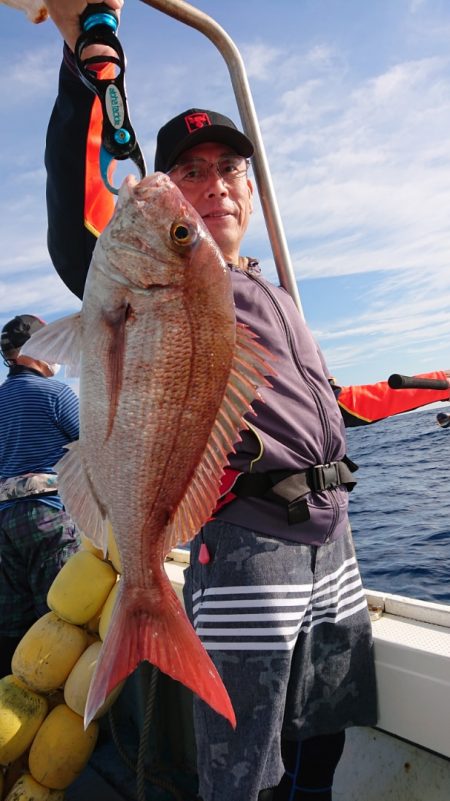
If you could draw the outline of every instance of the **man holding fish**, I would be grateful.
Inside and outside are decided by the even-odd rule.
[[[239,252],[252,212],[253,188],[246,171],[254,145],[229,119],[218,112],[192,107],[168,122],[158,133],[154,176],[124,183],[115,212],[98,170],[99,109],[91,91],[79,80],[73,57],[83,0],[51,0],[46,6],[66,41],[58,97],[50,122],[47,144],[49,247],[55,268],[68,287],[84,301],[81,314],[55,324],[51,340],[34,338],[34,348],[57,361],[81,364],[81,439],[61,464],[60,479],[67,507],[82,530],[102,544],[105,519],[112,521],[124,567],[122,588],[88,701],[88,719],[114,686],[146,658],[193,690],[200,795],[203,801],[330,801],[335,768],[342,754],[346,727],[376,723],[376,696],[370,622],[347,517],[347,496],[354,483],[354,465],[346,456],[344,424],[335,395],[357,423],[359,401],[365,405],[360,421],[373,420],[448,397],[448,390],[426,394],[413,390],[395,394],[382,383],[369,396],[365,387],[333,390],[321,353],[288,294],[264,280],[257,261]],[[186,571],[185,603],[193,628],[189,626],[164,580],[163,558],[177,542],[192,540],[190,568]],[[108,6],[120,12],[122,0],[109,0]]]

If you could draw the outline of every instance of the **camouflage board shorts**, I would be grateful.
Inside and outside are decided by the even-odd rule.
[[[0,509],[0,635],[8,637],[21,637],[38,618],[49,611],[46,600],[48,590],[55,577],[70,556],[79,549],[80,542],[73,523],[66,512],[37,501],[24,500],[18,502],[4,510]]]
[[[293,741],[333,733],[354,725],[373,725],[376,721],[376,695],[371,626],[350,531],[345,537],[319,548],[270,538],[223,521],[214,521],[206,526],[191,545],[191,564],[185,573],[185,604],[193,625],[224,681],[236,713],[237,727],[234,732],[228,723],[195,696],[194,717],[200,787],[199,792],[204,801],[256,801],[260,790],[278,785],[284,772],[280,748],[280,735]],[[211,555],[211,562],[203,566],[198,560],[199,549],[204,540]]]

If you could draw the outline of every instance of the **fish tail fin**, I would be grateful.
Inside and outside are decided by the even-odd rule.
[[[217,712],[225,717],[235,728],[236,720],[230,698],[214,665],[199,639],[168,580],[164,574],[162,592],[157,599],[154,590],[136,590],[126,592],[121,588],[91,683],[87,700],[84,719],[86,727],[117,684],[131,674],[141,661],[147,660],[162,671],[189,688]]]

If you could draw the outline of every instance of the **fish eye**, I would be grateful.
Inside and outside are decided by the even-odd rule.
[[[178,221],[173,223],[171,227],[170,235],[175,244],[183,246],[187,246],[193,243],[197,237],[196,229],[191,225],[187,223]]]

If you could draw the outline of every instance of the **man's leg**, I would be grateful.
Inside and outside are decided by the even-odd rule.
[[[79,536],[72,521],[65,512],[37,501],[22,501],[0,512],[0,671],[4,675],[11,673],[11,658],[17,645],[34,622],[49,610],[46,601],[48,590],[54,578],[67,560],[79,547]]]
[[[30,540],[28,547],[28,580],[34,604],[34,613],[36,619],[49,611],[47,604],[47,597],[48,591],[55,578],[68,559],[80,549],[80,538],[73,522],[66,512],[43,503],[33,503],[29,513]]]
[[[287,773],[275,795],[276,801],[329,801],[334,772],[343,750],[345,728],[357,725],[366,726],[375,724],[377,716],[376,692],[371,623],[349,529],[345,536],[334,542],[317,548],[314,569],[314,583],[309,606],[305,614],[294,651],[287,694],[282,736],[282,751]]]
[[[27,578],[27,557],[22,551],[22,542],[26,542],[28,538],[28,519],[20,511],[24,504],[20,503],[0,512],[0,677],[11,674],[11,660],[14,652],[23,635],[36,618],[34,611],[34,605]]]
[[[343,751],[346,733],[342,731],[334,734],[317,736],[306,740],[297,742],[282,740],[282,753],[286,772],[280,784],[273,794],[273,801],[332,801],[332,787],[335,770]]]
[[[272,788],[279,783],[285,769],[281,756],[281,732],[293,650],[304,613],[310,598],[312,582],[310,547],[279,541],[221,521],[214,521],[203,529],[203,537],[212,558],[208,565],[198,564],[199,540],[193,542],[191,550],[191,567],[186,571],[185,592],[186,608],[198,634],[221,676],[230,696],[237,718],[236,730],[199,699],[194,698],[194,716],[200,796],[206,801],[269,801]]]

